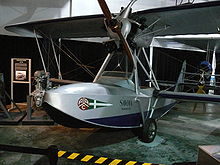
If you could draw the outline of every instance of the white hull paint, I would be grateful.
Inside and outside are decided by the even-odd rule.
[[[47,91],[44,100],[47,104],[59,111],[63,113],[76,119],[96,125],[105,127],[124,128],[140,127],[142,122],[141,115],[141,107],[145,114],[145,115],[150,116],[152,109],[153,104],[156,98],[152,97],[153,95],[153,89],[149,88],[145,89],[138,97],[135,92],[135,91],[125,88],[114,86],[92,83],[77,83],[79,84],[74,84],[62,86],[58,88]],[[165,113],[174,105],[175,101],[171,99],[160,98],[158,100],[151,117],[154,118],[159,118]],[[151,107],[148,112],[149,105]]]

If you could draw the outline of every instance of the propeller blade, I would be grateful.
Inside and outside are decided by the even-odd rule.
[[[106,0],[98,0],[98,2],[100,6],[105,17],[108,21],[112,19],[112,15],[105,1]]]
[[[119,27],[113,30],[115,30],[115,31],[118,35],[120,39],[125,52],[129,59],[130,60],[132,60],[132,53],[130,48],[127,42],[127,40],[126,40],[121,32],[121,28]]]
[[[106,19],[108,22],[108,26],[113,32],[117,33],[120,39],[124,50],[129,59],[132,60],[132,53],[130,48],[128,44],[121,31],[120,21],[119,23],[117,19],[112,19],[112,15],[105,1],[106,0],[98,0],[98,2]]]

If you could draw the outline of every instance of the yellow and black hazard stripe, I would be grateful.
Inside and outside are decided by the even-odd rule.
[[[71,160],[76,160],[87,163],[90,163],[104,165],[163,165],[161,164],[147,163],[134,161],[130,161],[118,159],[113,159],[105,157],[99,157],[92,155],[83,154],[79,153],[75,153],[64,151],[59,151],[58,153],[58,157],[61,158],[61,157],[64,158]]]

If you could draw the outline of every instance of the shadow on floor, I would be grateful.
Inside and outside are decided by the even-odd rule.
[[[113,144],[128,140],[135,137],[135,135],[133,134],[131,129],[115,129],[105,128],[101,128],[94,132],[87,137],[84,141],[83,145],[87,148],[90,148],[102,146]]]

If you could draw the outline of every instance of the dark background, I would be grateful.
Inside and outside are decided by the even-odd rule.
[[[83,64],[88,65],[91,71],[96,74],[102,63],[107,53],[102,44],[98,43],[91,43],[75,41],[62,41],[62,51],[60,52],[61,56],[61,71],[63,75],[63,79],[77,80],[86,82],[88,81],[92,81],[94,78],[87,73],[77,64],[71,59],[77,57]],[[43,70],[43,68],[35,39],[31,38],[8,36],[0,35],[0,72],[4,73],[5,85],[6,91],[10,94],[11,64],[11,58],[31,58],[32,62],[32,77],[36,70]],[[187,65],[187,70],[194,72],[196,71],[195,67],[198,67],[200,62],[205,60],[207,54],[203,53],[194,52],[166,49],[154,48],[154,64],[153,64],[156,76],[158,80],[176,81],[180,71],[183,61],[186,60],[189,65]],[[57,77],[57,71],[54,58],[52,54],[53,52],[51,47],[47,41],[40,39],[40,42],[46,63],[47,68],[50,72],[52,77]],[[14,89],[14,97],[16,102],[24,102],[26,97],[27,91],[27,85],[21,84],[15,84]],[[113,69],[117,63],[111,63]],[[66,56],[67,52],[70,57]],[[219,73],[218,70],[218,65],[217,68],[217,73]],[[58,53],[60,51],[56,48]],[[56,41],[55,44],[59,44]],[[149,53],[149,50],[146,51]],[[69,53],[70,51],[73,53]]]

